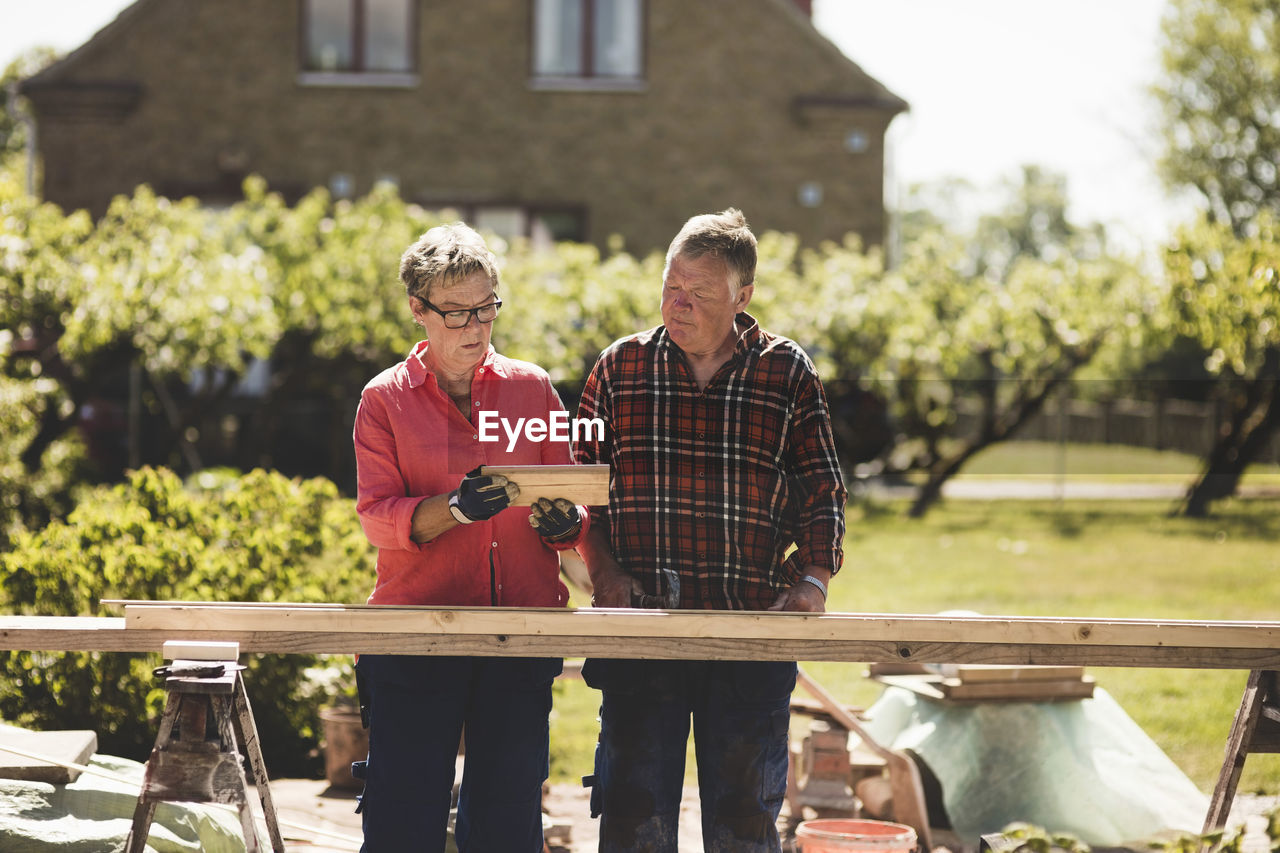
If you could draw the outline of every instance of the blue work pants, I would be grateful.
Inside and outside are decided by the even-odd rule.
[[[365,788],[361,806],[364,835],[363,853],[403,853],[444,850],[459,741],[465,723],[465,758],[454,833],[459,853],[538,853],[543,849],[541,793],[550,766],[548,717],[552,703],[551,683],[562,668],[560,659],[482,658],[361,655],[358,665],[370,702],[370,746]]]
[[[586,682],[602,691],[601,730],[592,782],[591,813],[600,817],[600,853],[627,851],[677,852],[678,822],[688,736],[692,717],[705,852],[775,853],[781,849],[776,824],[786,792],[790,695],[794,687],[797,669],[793,662],[590,660],[583,667]]]

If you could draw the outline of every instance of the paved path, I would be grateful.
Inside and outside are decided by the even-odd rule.
[[[943,487],[943,497],[960,500],[1178,500],[1185,496],[1189,484],[1181,478],[1170,478],[1170,482],[1136,482],[1066,479],[1061,481],[1042,477],[1001,477],[969,476],[948,481]],[[878,500],[911,499],[917,494],[914,487],[873,482],[866,486],[868,496]],[[1280,486],[1244,486],[1239,489],[1239,496],[1249,498],[1280,498]]]

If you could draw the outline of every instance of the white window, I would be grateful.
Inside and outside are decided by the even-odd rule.
[[[640,79],[643,75],[643,0],[533,0],[533,70],[535,77]]]
[[[402,73],[414,71],[414,36],[416,25],[413,0],[303,0],[301,7],[304,39],[302,63],[306,72],[339,73],[345,72]]]

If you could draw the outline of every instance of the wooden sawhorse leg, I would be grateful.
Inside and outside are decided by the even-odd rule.
[[[247,793],[248,786],[237,747],[232,719],[239,720],[244,745],[263,808],[273,853],[285,853],[256,729],[246,691],[238,669],[224,675],[213,677],[169,677],[166,681],[167,699],[154,748],[149,759],[126,847],[126,853],[143,853],[158,803],[167,801],[220,803],[237,806],[248,853],[260,853],[261,848]],[[208,738],[208,712],[212,712],[216,733]]]
[[[1220,830],[1225,826],[1247,755],[1251,752],[1260,753],[1280,753],[1280,695],[1277,691],[1277,672],[1273,670],[1253,670],[1250,675],[1232,726],[1221,771],[1211,801],[1202,832],[1206,834]]]

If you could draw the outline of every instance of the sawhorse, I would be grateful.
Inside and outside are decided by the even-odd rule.
[[[1203,835],[1220,830],[1226,823],[1245,761],[1249,753],[1280,753],[1280,693],[1277,681],[1278,673],[1274,670],[1253,670],[1250,675],[1228,739],[1223,765],[1213,794],[1203,830]]]
[[[162,802],[197,802],[236,805],[248,853],[260,853],[261,847],[249,802],[248,787],[233,729],[233,718],[238,719],[274,853],[285,853],[252,712],[234,651],[228,660],[175,660],[171,669],[182,670],[184,664],[207,665],[211,674],[168,676],[165,682],[167,697],[155,745],[149,758],[125,850],[129,853],[143,853],[157,805]],[[200,649],[184,643],[182,651],[199,655]],[[215,731],[209,732],[210,710]]]

